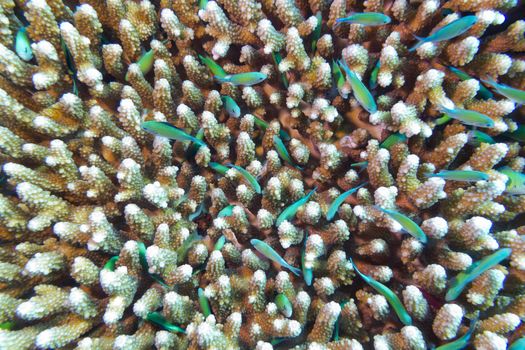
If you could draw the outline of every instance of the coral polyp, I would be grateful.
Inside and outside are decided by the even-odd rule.
[[[214,350],[257,349],[331,350],[518,349],[523,344],[525,311],[525,141],[523,124],[525,120],[525,4],[517,0],[213,0],[81,0],[2,0],[0,11],[0,349],[158,350]]]

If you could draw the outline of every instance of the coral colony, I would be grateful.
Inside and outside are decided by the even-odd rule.
[[[216,350],[257,349],[330,350],[525,349],[525,106],[525,2],[517,0],[80,0],[1,0],[0,9],[0,349],[148,350]]]

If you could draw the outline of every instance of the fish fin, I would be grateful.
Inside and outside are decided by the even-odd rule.
[[[222,83],[226,83],[229,81],[226,79],[226,75],[225,77],[221,77],[216,75],[214,75],[214,79],[218,81],[218,82],[222,84]]]
[[[494,87],[498,84],[492,77],[488,76],[483,79],[480,79],[482,82],[488,85]]]
[[[289,267],[290,271],[296,275],[296,276],[300,277],[301,275],[301,270],[298,268],[294,267],[290,265]]]
[[[434,177],[437,175],[429,172],[426,173],[424,173],[423,176],[426,177]]]
[[[425,38],[420,37],[415,35],[413,35],[418,41],[413,47],[408,50],[409,52],[413,52],[414,51],[425,43],[426,43]]]

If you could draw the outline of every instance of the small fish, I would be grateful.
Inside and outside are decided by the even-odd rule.
[[[466,80],[473,79],[475,79],[466,73],[454,67],[450,66],[446,67],[451,71],[459,78],[463,81]],[[482,98],[485,99],[489,99],[493,98],[493,94],[484,85],[480,84],[479,85],[479,89],[477,95]]]
[[[503,135],[517,141],[521,142],[525,142],[525,126],[521,125],[518,125],[517,129],[514,131],[509,133],[509,132],[504,133]]]
[[[470,321],[470,323],[469,328],[466,333],[454,341],[438,347],[434,350],[460,350],[466,347],[467,346],[474,331],[476,327],[476,324],[478,320],[478,318],[476,318]]]
[[[504,96],[513,101],[521,105],[525,104],[525,91],[514,88],[504,84],[500,84],[495,81],[490,77],[482,80],[484,83],[489,85],[495,89],[499,94]]]
[[[151,312],[147,314],[146,319],[147,320],[159,326],[165,330],[176,333],[186,333],[186,331],[182,328],[171,323],[167,321],[167,319],[158,312]]]
[[[197,207],[196,211],[188,216],[188,220],[191,221],[195,220],[197,218],[203,213],[204,209],[204,201]]]
[[[380,68],[380,59],[378,59],[370,75],[369,85],[370,89],[375,89],[377,86],[377,81],[378,75]]]
[[[407,233],[423,242],[423,243],[427,243],[427,237],[423,231],[416,223],[406,216],[396,211],[385,209],[378,206],[373,207],[383,212],[399,223]]]
[[[338,210],[338,209],[346,199],[349,196],[358,190],[362,187],[368,184],[368,182],[359,185],[358,186],[346,191],[338,196],[331,204],[328,209],[326,217],[329,221],[333,219]]]
[[[217,241],[214,246],[214,250],[221,250],[224,246],[226,242],[227,241],[225,236],[223,235],[221,235]]]
[[[507,349],[510,350],[521,350],[525,349],[525,337],[522,337],[511,344],[511,346]]]
[[[350,167],[355,167],[359,168],[359,171],[361,171],[367,168],[368,166],[368,161],[361,161],[363,162],[359,162],[350,164]]]
[[[347,17],[341,18],[336,19],[336,24],[345,23],[354,24],[358,24],[366,26],[379,26],[391,23],[391,18],[383,13],[369,12],[364,13],[355,13]]]
[[[231,97],[227,95],[223,95],[222,97],[221,95],[221,101],[223,102],[225,109],[231,117],[235,118],[239,118],[241,112],[240,108],[236,102]]]
[[[212,314],[211,310],[210,305],[208,300],[204,294],[204,292],[202,288],[198,288],[198,294],[199,304],[205,318]]]
[[[178,141],[188,141],[196,143],[202,146],[206,144],[202,141],[190,135],[182,130],[167,122],[150,121],[146,121],[141,123],[141,128],[147,132],[161,136]]]
[[[480,171],[464,170],[442,170],[436,174],[430,173],[425,174],[426,177],[439,177],[446,180],[461,181],[466,181],[464,182],[473,181],[486,181],[489,179],[489,175],[485,173]]]
[[[234,205],[229,205],[225,207],[217,214],[217,217],[222,217],[231,216],[233,211]]]
[[[288,318],[292,316],[292,305],[290,301],[286,296],[286,295],[282,293],[278,293],[275,299],[275,303],[280,312],[286,317]]]
[[[266,243],[257,239],[251,239],[250,242],[259,253],[263,254],[267,258],[275,262],[288,269],[297,276],[301,276],[301,270],[288,264],[275,250]]]
[[[27,34],[27,30],[25,27],[21,27],[18,31],[16,35],[15,42],[15,50],[17,54],[22,60],[26,61],[30,61],[33,57],[33,52],[32,52],[30,40]]]
[[[345,71],[347,80],[351,85],[354,96],[359,103],[364,109],[370,113],[375,113],[377,110],[377,105],[373,97],[370,92],[367,88],[354,72],[351,71],[344,60],[339,60],[338,63],[343,70]]]
[[[207,66],[214,76],[221,77],[221,78],[227,76],[228,74],[224,71],[222,67],[216,63],[213,59],[199,55],[198,56],[199,58],[203,64]]]
[[[279,337],[277,338],[273,338],[275,339],[270,340],[270,344],[273,346],[279,345],[281,343],[287,340],[289,338]]]
[[[390,148],[396,144],[401,142],[405,142],[407,139],[406,135],[398,133],[394,133],[390,135],[379,145],[380,148],[384,148],[385,149],[390,150]]]
[[[282,222],[286,220],[289,220],[294,217],[299,208],[307,202],[310,198],[316,191],[318,187],[316,187],[310,191],[307,195],[300,199],[295,202],[283,210],[276,220],[275,225],[277,227],[279,227]]]
[[[278,67],[282,60],[281,54],[278,52],[272,52],[272,57],[274,61],[274,63],[276,67],[276,71],[280,72],[281,80],[285,88],[288,88],[289,85],[288,80],[285,74],[279,71]]]
[[[269,126],[267,122],[263,120],[256,116],[254,116],[254,121],[255,125],[259,127],[265,131],[268,127]],[[291,138],[281,127],[279,131],[279,136],[282,140],[286,141],[290,141],[292,139]]]
[[[185,259],[188,252],[188,251],[195,242],[202,239],[202,238],[197,232],[193,232],[190,236],[188,236],[180,247],[176,250],[177,256],[177,260],[179,264],[183,262]]]
[[[492,137],[485,133],[478,130],[470,130],[468,134],[468,144],[477,147],[482,143],[493,144],[495,143],[495,141]]]
[[[4,322],[0,323],[0,329],[3,330],[12,330],[14,328],[15,324],[16,323],[9,321]]]
[[[455,119],[459,120],[461,123],[478,127],[490,128],[494,127],[494,121],[489,117],[481,113],[474,111],[456,108],[452,109],[447,108],[443,106],[440,106],[439,109],[449,117]]]
[[[192,143],[188,148],[186,152],[186,158],[188,159],[192,159],[198,151],[201,146],[200,144],[196,143]],[[197,132],[195,136],[195,138],[202,141],[204,138],[204,129],[202,128],[200,128]]]
[[[244,178],[248,181],[257,194],[260,194],[262,191],[261,187],[256,178],[249,172],[243,168],[237,165],[231,164],[231,162],[228,166],[233,168],[240,172]]]
[[[153,67],[155,59],[154,53],[153,49],[151,49],[146,52],[142,54],[142,56],[138,59],[136,63],[138,66],[143,75],[145,75],[150,72]],[[128,74],[130,73],[126,73],[125,77],[125,81],[128,81],[129,76]]]
[[[404,307],[402,303],[395,293],[389,288],[383,284],[366,275],[359,271],[359,270],[351,258],[349,260],[353,266],[358,275],[369,285],[374,289],[385,297],[389,303],[396,313],[398,317],[402,323],[408,326],[412,324],[412,320],[410,316]]]
[[[485,272],[509,257],[512,251],[510,248],[503,248],[490,255],[474,263],[465,271],[461,272],[451,281],[450,286],[445,296],[445,300],[448,302],[452,301],[459,297],[464,288],[472,281]]]
[[[517,195],[525,195],[525,174],[514,171],[508,167],[503,167],[497,170],[507,176],[508,180],[506,184],[506,192],[510,194]]]
[[[313,276],[313,272],[312,268],[307,268],[305,265],[305,257],[306,243],[308,239],[308,230],[306,230],[306,232],[303,246],[301,250],[301,260],[302,272],[305,283],[309,286],[312,284]]]
[[[149,270],[149,265],[147,261],[146,254],[146,248],[144,243],[142,242],[137,242],[139,256],[139,260],[142,267],[144,271],[148,272]]]
[[[222,77],[215,75],[214,78],[220,83],[230,83],[234,85],[250,86],[258,84],[267,79],[267,75],[263,73],[259,72],[250,72],[246,73],[241,73],[230,75],[229,74]]]
[[[459,36],[469,30],[477,21],[477,17],[474,15],[470,15],[458,19],[450,23],[439,29],[429,36],[425,38],[414,36],[420,41],[409,50],[410,53],[425,43],[430,42],[438,42],[448,40]]]
[[[297,169],[302,170],[302,168],[294,164],[293,160],[291,159],[290,155],[283,142],[277,135],[273,136],[274,145],[278,153],[282,159],[292,166],[296,167]]]
[[[104,270],[108,270],[113,271],[115,270],[116,262],[118,261],[119,257],[117,254],[116,256],[114,256],[107,261],[103,268]]]
[[[209,166],[215,171],[224,176],[229,169],[229,168],[221,164],[214,162],[209,162]]]
[[[342,90],[344,86],[345,82],[345,78],[339,66],[334,59],[332,62],[332,74],[338,91],[340,96],[346,98],[346,94]]]
[[[316,51],[317,42],[321,35],[322,23],[322,14],[319,10],[316,14],[317,24],[312,34],[312,46],[311,44],[312,53],[315,53]]]

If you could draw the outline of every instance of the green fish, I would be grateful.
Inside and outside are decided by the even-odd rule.
[[[385,149],[390,150],[391,147],[398,143],[402,142],[406,142],[407,138],[406,135],[398,133],[394,133],[390,135],[379,145],[380,148],[384,148]]]
[[[408,326],[412,324],[412,320],[410,316],[404,307],[402,303],[395,293],[389,288],[383,284],[366,275],[359,271],[359,270],[351,258],[349,260],[353,266],[358,275],[369,285],[374,289],[385,297],[389,303],[396,313],[398,317],[402,323]]]
[[[439,109],[449,117],[458,120],[462,123],[468,125],[479,127],[490,128],[494,127],[494,121],[489,117],[481,113],[474,111],[456,108],[452,109],[447,108],[443,106],[440,106]]]
[[[332,74],[338,91],[340,96],[346,98],[346,95],[342,90],[344,86],[345,82],[345,78],[339,66],[334,59],[333,61],[332,59]]]
[[[225,207],[224,207],[217,215],[218,218],[223,217],[231,216],[233,211],[233,208],[236,206],[234,205],[229,205]]]
[[[464,170],[442,170],[436,174],[430,173],[425,174],[426,177],[439,177],[446,180],[461,181],[469,182],[470,181],[486,181],[489,179],[489,175],[485,173],[480,171]]]
[[[485,272],[509,257],[512,251],[510,248],[503,248],[490,255],[474,263],[465,271],[461,272],[451,281],[450,286],[445,296],[445,300],[448,302],[452,301],[459,297],[464,288],[472,281]]]
[[[446,67],[455,74],[461,81],[472,79],[474,78],[472,77],[466,73],[454,67],[450,66]],[[479,89],[477,94],[480,97],[484,99],[489,99],[493,98],[493,94],[486,87],[481,84],[479,84]]]
[[[504,96],[520,105],[525,104],[525,91],[514,88],[504,84],[500,84],[495,81],[490,77],[482,80],[484,83],[489,85],[495,89],[499,94]]]
[[[452,39],[464,33],[470,29],[477,21],[477,17],[474,15],[469,15],[456,20],[450,23],[439,29],[428,37],[424,38],[416,36],[414,37],[420,41],[408,51],[412,52],[425,43],[430,42],[438,42]]]
[[[198,294],[199,304],[205,318],[212,314],[211,310],[210,305],[208,300],[204,294],[204,292],[202,288],[198,288]]]
[[[209,162],[209,166],[215,171],[224,176],[229,169],[229,168],[219,163],[213,162]]]
[[[377,81],[378,75],[380,68],[380,59],[378,59],[370,75],[369,85],[370,89],[375,89],[377,86]]]
[[[5,321],[7,322],[0,323],[0,330],[12,330],[14,328],[15,324],[16,323],[9,321]]]
[[[239,85],[244,86],[250,86],[258,84],[267,79],[267,75],[263,73],[259,72],[250,72],[246,73],[240,73],[231,75],[229,74],[222,77],[215,75],[214,78],[220,83],[230,83],[237,86]]]
[[[416,223],[406,216],[396,211],[385,209],[378,206],[374,205],[374,208],[383,212],[391,217],[391,218],[399,223],[407,233],[424,243],[427,243],[427,237],[423,231]]]
[[[200,144],[196,143],[192,143],[188,148],[186,152],[186,159],[191,159],[195,157],[195,155],[198,151],[201,146]],[[202,141],[204,138],[204,130],[205,129],[201,128],[196,132],[195,138]]]
[[[109,259],[104,266],[103,269],[107,270],[114,271],[116,266],[116,262],[118,261],[119,257],[120,256],[116,255]]]
[[[354,96],[359,103],[364,109],[370,113],[374,113],[377,112],[377,106],[375,101],[369,90],[367,88],[354,72],[351,71],[344,60],[339,60],[338,63],[343,70],[345,71],[347,80],[351,85]]]
[[[196,211],[188,216],[188,220],[191,221],[195,220],[197,218],[203,213],[204,209],[204,202],[205,201],[201,202],[199,206],[197,207]]]
[[[30,40],[27,34],[27,30],[25,27],[21,27],[18,31],[16,35],[15,42],[15,50],[17,54],[22,60],[26,61],[30,61],[33,57],[33,52],[32,52]]]
[[[159,326],[163,329],[174,333],[181,333],[185,334],[186,332],[184,329],[171,323],[167,321],[167,319],[158,312],[151,312],[147,314],[146,319],[147,320]]]
[[[316,14],[317,24],[312,34],[312,46],[311,44],[312,53],[315,53],[316,51],[317,42],[321,35],[322,23],[322,14],[319,10]]]
[[[224,71],[222,67],[216,63],[213,59],[199,55],[198,56],[199,58],[203,64],[207,66],[207,68],[211,71],[214,76],[220,77],[224,77],[229,74]]]
[[[523,337],[512,343],[512,345],[507,349],[510,350],[521,350],[525,349],[525,337]]]
[[[368,184],[368,182],[359,185],[358,186],[346,191],[337,197],[331,204],[328,209],[326,217],[329,221],[333,219],[338,210],[338,209],[346,199],[348,197],[362,187]]]
[[[254,121],[255,125],[259,127],[265,131],[268,127],[269,126],[267,122],[261,119],[256,116],[254,116]],[[279,133],[279,137],[285,141],[290,141],[291,139],[291,137],[281,128],[280,127]]]
[[[507,132],[503,134],[505,136],[517,141],[521,142],[525,142],[525,126],[521,125],[518,125],[517,129],[515,131],[511,132]]]
[[[188,141],[193,142],[201,146],[206,145],[203,141],[196,138],[190,135],[182,130],[167,122],[151,121],[146,121],[141,123],[141,128],[146,131],[153,134],[161,136],[178,141],[182,141],[183,142]]]
[[[205,10],[208,3],[208,0],[199,0],[199,10]]]
[[[361,161],[363,162],[359,162],[350,164],[350,167],[355,167],[359,168],[359,171],[361,171],[367,168],[368,164],[368,161]]]
[[[313,272],[312,268],[309,268],[305,267],[305,253],[306,243],[308,239],[308,231],[306,228],[306,232],[303,246],[301,250],[301,260],[302,272],[305,283],[309,286],[312,284],[313,276]]]
[[[217,241],[214,246],[214,250],[221,250],[224,246],[226,242],[227,241],[225,236],[223,235],[221,235]]]
[[[237,165],[231,164],[231,162],[228,166],[233,168],[240,172],[244,178],[248,181],[257,194],[261,194],[262,190],[260,185],[254,176],[249,172],[243,168]]]
[[[188,252],[188,251],[195,242],[202,239],[202,238],[197,232],[193,232],[190,236],[188,236],[180,247],[176,250],[177,256],[177,261],[180,265],[185,259]]]
[[[273,136],[274,145],[278,153],[282,159],[292,166],[296,167],[297,169],[302,170],[302,168],[294,164],[293,160],[291,159],[290,155],[283,142],[277,135]]]
[[[435,121],[436,125],[443,125],[453,119],[448,116],[448,115],[445,114],[441,117],[436,119]]]
[[[517,195],[525,195],[525,174],[514,171],[508,167],[503,167],[497,170],[502,173],[508,177],[508,180],[506,186],[506,192],[510,194]]]
[[[259,252],[269,259],[288,269],[297,276],[301,276],[301,270],[292,266],[285,261],[275,250],[266,243],[257,239],[251,239],[250,242],[258,252]]]
[[[276,67],[276,71],[280,72],[281,79],[283,84],[285,88],[288,88],[289,85],[288,80],[285,74],[279,71],[278,67],[282,60],[281,54],[278,52],[272,52],[272,57],[274,61],[274,63]]]
[[[316,192],[317,188],[316,186],[315,188],[310,191],[307,195],[300,199],[295,202],[283,210],[276,220],[275,225],[277,227],[279,227],[282,222],[286,220],[290,221],[289,220],[294,217],[299,208],[303,205],[307,203],[311,196]]]
[[[138,66],[143,75],[145,75],[150,72],[153,67],[155,59],[153,49],[151,49],[146,52],[138,59],[136,63]],[[129,72],[127,72],[125,76],[125,81],[128,81],[129,76]]]
[[[478,130],[470,130],[468,134],[468,144],[477,147],[482,143],[493,144],[495,143],[495,140],[490,136],[489,135]]]
[[[370,12],[364,13],[355,13],[347,17],[341,18],[336,19],[336,24],[345,23],[354,24],[358,24],[366,26],[379,26],[388,24],[392,21],[390,17],[382,13]]]
[[[164,287],[169,289],[169,287],[162,278],[158,274],[150,273],[149,272],[149,265],[147,261],[146,254],[146,248],[143,242],[137,242],[138,249],[139,255],[139,260],[144,271],[154,280]]]
[[[227,95],[223,95],[222,97],[221,95],[221,100],[223,103],[226,110],[231,117],[235,118],[239,118],[241,112],[240,108],[236,102],[231,97]]]
[[[284,316],[288,318],[292,316],[292,305],[290,301],[286,296],[285,294],[281,293],[277,294],[277,295],[275,299],[275,303],[277,306],[279,310]]]
[[[478,318],[476,318],[470,321],[470,323],[469,328],[465,334],[459,338],[454,341],[438,347],[434,350],[460,350],[466,347],[469,343],[471,337],[475,329],[476,324],[478,320]]]

